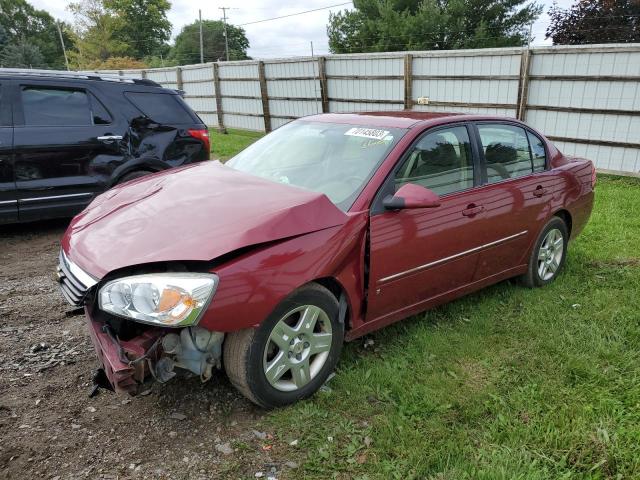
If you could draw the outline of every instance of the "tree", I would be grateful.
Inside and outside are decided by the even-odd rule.
[[[119,25],[117,31],[118,38],[129,46],[129,55],[139,58],[155,55],[162,51],[170,37],[172,25],[167,18],[167,13],[171,6],[168,0],[104,0],[104,5],[107,11],[111,12],[123,20]]]
[[[193,64],[200,63],[199,22],[195,22],[184,27],[177,37],[169,55],[169,62],[177,64]],[[203,31],[204,57],[205,62],[222,60],[226,59],[225,50],[224,25],[222,21],[203,20]],[[249,58],[246,52],[250,44],[242,28],[227,24],[227,29],[229,48],[229,60],[243,60]]]
[[[625,43],[640,42],[640,0],[596,0],[587,2],[581,0],[567,9],[561,9],[555,3],[549,11],[550,24],[546,32],[547,38],[552,38],[554,44],[564,44]]]
[[[76,50],[69,53],[70,61],[75,68],[84,69],[103,62],[112,57],[123,57],[128,55],[129,45],[120,39],[117,34],[122,25],[123,20],[107,11],[101,0],[83,0],[79,2],[70,4],[69,8],[74,16],[74,20],[76,40]]]
[[[104,61],[87,64],[86,69],[93,70],[116,70],[139,69],[147,68],[148,66],[145,62],[129,57],[110,57]]]
[[[6,44],[8,43],[8,37],[7,33],[5,29],[1,24],[0,27],[0,47],[2,47]]]
[[[4,32],[6,45],[13,45],[18,47],[18,51],[23,47],[30,51],[32,46],[37,48],[44,61],[44,67],[61,69],[65,67],[64,55],[60,43],[55,19],[45,11],[36,9],[24,0],[0,0],[0,27]],[[64,41],[67,47],[71,47],[73,43],[72,38],[64,24],[62,24]]]
[[[27,41],[24,41],[8,45],[3,48],[0,54],[0,66],[4,67],[23,68],[44,68],[47,66],[44,57],[37,46]]]
[[[541,7],[535,3],[525,4],[527,0],[354,0],[354,10],[331,14],[327,28],[330,50],[334,53],[369,52],[415,50],[431,50],[517,46],[527,44],[529,26],[541,13]]]

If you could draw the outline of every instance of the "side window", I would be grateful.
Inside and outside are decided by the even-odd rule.
[[[3,88],[1,83],[0,86],[0,126],[5,126],[5,123],[7,123],[5,117],[7,116],[4,114],[5,110],[5,106],[3,103]]]
[[[532,173],[532,163],[526,131],[520,127],[510,125],[490,124],[479,124],[478,129],[483,148],[486,163],[488,183],[494,183],[505,179],[521,177]]]
[[[0,83],[0,126],[12,126],[13,122],[12,116],[12,112],[9,95],[6,92],[6,86],[4,87]]]
[[[415,183],[430,189],[439,195],[443,195],[471,188],[474,184],[473,161],[469,137],[466,127],[453,127],[426,134],[412,149],[397,172],[395,178],[395,190],[407,183]]]
[[[92,125],[91,110],[88,97],[85,91],[78,89],[56,88],[29,86],[22,86],[21,91],[25,125],[30,126],[81,126]]]
[[[167,124],[185,124],[194,123],[194,120],[185,107],[184,101],[178,95],[163,93],[125,92],[125,96],[146,116],[156,123]]]
[[[94,125],[106,125],[112,123],[112,118],[111,116],[104,106],[94,95],[90,93],[92,120]]]
[[[542,140],[538,137],[530,132],[527,131],[527,135],[528,137],[532,155],[533,167],[534,172],[538,172],[546,170],[546,154],[544,144]]]

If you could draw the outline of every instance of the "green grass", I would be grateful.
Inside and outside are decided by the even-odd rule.
[[[212,158],[221,160],[223,162],[230,158],[264,135],[264,133],[241,130],[227,129],[227,134],[222,134],[213,127],[209,129],[210,133],[211,148]]]
[[[309,400],[268,414],[264,422],[277,439],[271,456],[300,463],[300,467],[282,478],[427,479],[640,479],[640,179],[599,176],[592,219],[580,237],[570,244],[564,273],[549,287],[529,290],[507,281],[426,313],[408,319],[373,334],[374,347],[365,349],[360,340],[346,345],[336,375],[327,389]],[[226,159],[256,139],[260,134],[233,132],[226,136],[212,134],[213,150]]]

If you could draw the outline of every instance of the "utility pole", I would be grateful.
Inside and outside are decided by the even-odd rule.
[[[200,49],[200,63],[204,63],[203,42],[203,31],[202,18],[201,11],[199,8],[199,29]]]
[[[228,45],[227,26],[227,21],[226,10],[231,8],[229,7],[219,7],[223,12],[224,34],[225,39],[225,43],[226,61],[229,61],[229,49]]]
[[[66,68],[68,72],[69,70],[69,65],[64,42],[61,29],[60,24],[59,22],[56,22],[57,29],[59,34],[59,37],[61,44],[65,60]]]

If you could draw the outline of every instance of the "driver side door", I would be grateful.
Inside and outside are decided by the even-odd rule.
[[[477,148],[472,140],[474,132],[465,124],[427,130],[405,153],[383,187],[372,207],[370,222],[370,265],[367,321],[378,320],[383,325],[425,309],[431,301],[437,303],[472,282],[478,259],[478,240],[481,236],[483,209],[476,187],[479,183],[479,174]],[[383,197],[394,194],[405,183],[416,183],[431,190],[441,197],[441,206],[433,208],[386,210],[380,206]]]
[[[16,193],[13,168],[13,128],[12,105],[10,90],[10,85],[7,81],[0,83],[0,224],[14,222],[17,220],[18,216]]]

